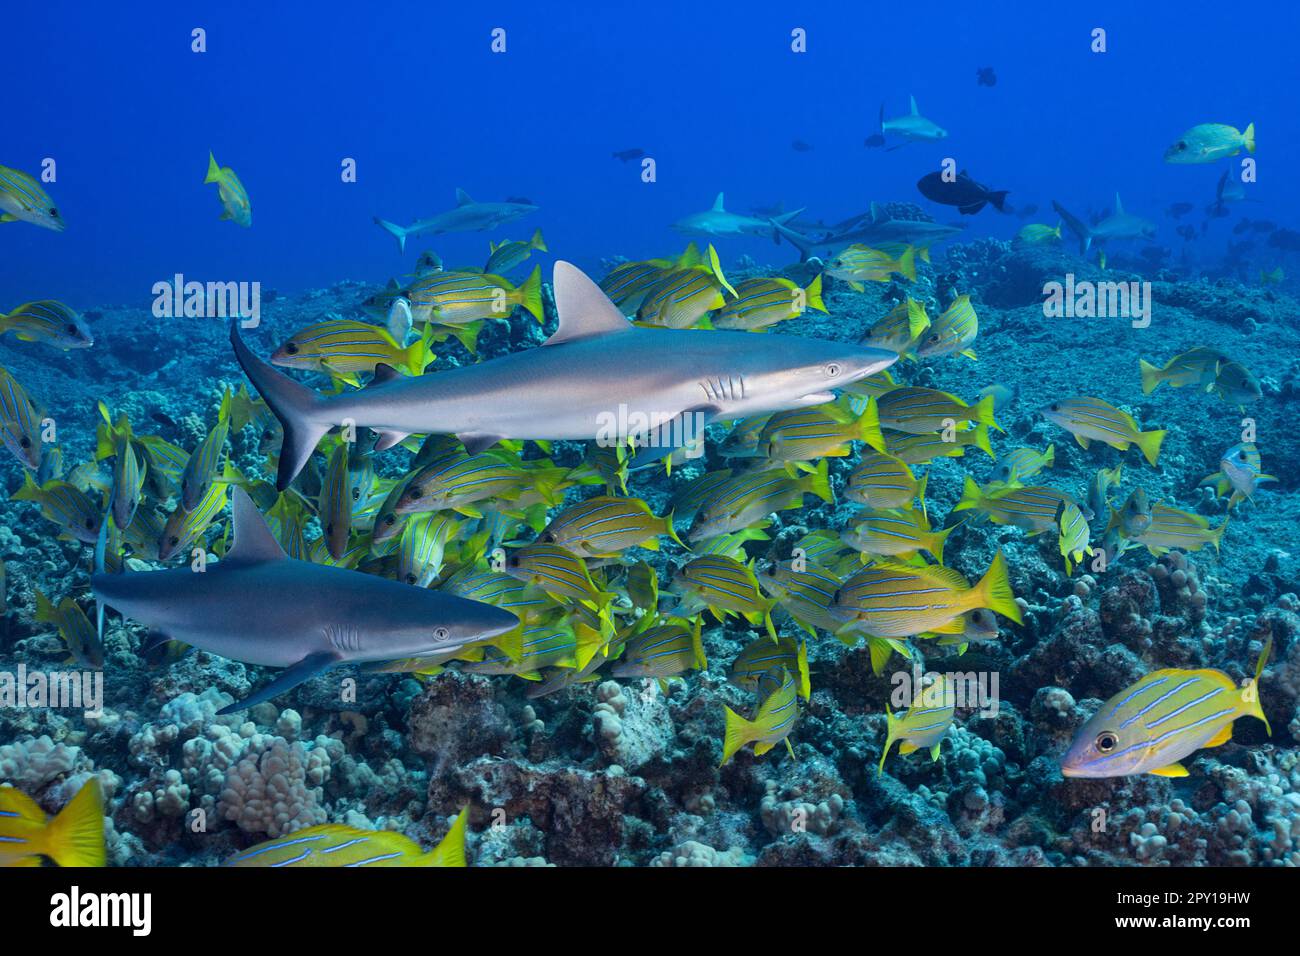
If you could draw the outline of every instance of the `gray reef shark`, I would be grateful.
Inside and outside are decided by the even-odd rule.
[[[861,243],[874,247],[887,246],[891,244],[907,244],[925,250],[935,243],[959,234],[963,230],[958,227],[925,220],[892,219],[873,202],[869,212],[853,219],[842,222],[820,236],[799,233],[782,224],[774,223],[777,233],[800,251],[802,259],[807,260],[818,247],[838,247],[853,243]]]
[[[405,242],[408,236],[420,234],[436,234],[454,232],[486,231],[515,221],[539,210],[539,206],[513,201],[480,203],[475,201],[459,187],[456,191],[457,205],[452,209],[415,222],[405,228],[377,217],[373,220],[397,239],[400,250],[404,252]]]
[[[804,337],[719,330],[675,330],[634,326],[587,275],[563,260],[554,266],[553,290],[560,326],[543,345],[470,365],[407,378],[381,363],[372,382],[362,390],[327,397],[308,389],[252,353],[232,322],[231,339],[238,362],[284,428],[276,484],[283,491],[308,461],[323,434],[346,423],[380,432],[377,451],[389,447],[411,434],[456,434],[472,455],[503,439],[636,441],[639,464],[696,442],[706,424],[829,402],[840,389],[894,364],[897,353],[859,345]]]
[[[242,710],[277,696],[339,663],[372,663],[442,654],[513,631],[520,623],[514,614],[491,605],[347,569],[288,558],[246,492],[237,486],[233,490],[233,545],[224,558],[199,572],[186,567],[144,572],[115,574],[102,572],[103,539],[97,549],[97,567],[90,584],[101,609],[106,605],[148,626],[157,641],[176,640],[243,663],[288,669],[248,698],[220,710],[221,714]]]
[[[1094,245],[1102,246],[1109,241],[1135,239],[1154,241],[1157,228],[1154,223],[1141,217],[1129,214],[1124,209],[1118,192],[1115,197],[1115,209],[1111,214],[1094,225],[1089,226],[1063,208],[1058,202],[1053,201],[1053,208],[1080,242],[1080,252],[1085,253]]]
[[[805,209],[801,209],[767,218],[758,218],[726,211],[724,204],[724,193],[720,192],[710,210],[689,215],[672,224],[672,228],[685,234],[709,237],[726,237],[749,235],[779,241],[773,224],[785,224],[795,219]]]
[[[892,133],[908,141],[933,142],[947,138],[947,131],[919,113],[915,97],[910,96],[910,113],[887,121],[884,117],[884,107],[882,103],[880,114],[880,135]]]

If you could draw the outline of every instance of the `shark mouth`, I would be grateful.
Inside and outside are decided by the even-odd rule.
[[[834,392],[824,391],[806,394],[800,399],[801,403],[809,405],[825,404],[835,400],[836,396]]]

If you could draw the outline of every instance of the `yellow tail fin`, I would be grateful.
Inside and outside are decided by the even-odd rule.
[[[805,300],[806,308],[813,309],[825,313],[828,311],[822,298],[822,275],[819,273],[805,288]]]
[[[953,506],[953,511],[965,510],[977,508],[983,499],[983,491],[970,475],[966,475],[961,499]]]
[[[1145,432],[1139,432],[1135,441],[1150,465],[1156,465],[1162,443],[1166,434],[1166,430],[1154,430]]]
[[[468,805],[457,816],[447,834],[434,849],[419,858],[420,865],[438,867],[464,867],[468,866],[465,849],[465,837],[468,813]]]
[[[859,438],[873,449],[883,454],[887,453],[887,446],[879,424],[877,399],[873,396],[868,399],[867,405],[859,421]]]
[[[209,164],[204,184],[217,183],[220,178],[220,168],[210,150],[209,159]]]
[[[723,756],[721,764],[725,765],[738,751],[753,739],[754,723],[740,716],[724,705],[725,715],[725,731],[723,747]]]
[[[532,249],[539,251],[549,251],[546,245],[543,236],[542,231],[539,227],[534,233],[529,244]]]
[[[1247,127],[1243,135],[1244,143],[1248,152],[1252,154],[1256,151],[1255,132],[1255,126],[1252,121]]]
[[[981,603],[977,605],[999,613],[1018,624],[1022,623],[1022,615],[1010,583],[1008,569],[1002,552],[998,551],[985,574],[978,583],[975,588]]]
[[[1144,395],[1152,393],[1163,382],[1162,369],[1140,358],[1141,387]]]
[[[899,257],[896,264],[896,271],[905,276],[909,281],[916,281],[915,256],[915,249],[909,245]]]
[[[103,799],[98,779],[91,778],[56,817],[51,821],[46,831],[44,853],[62,867],[102,867],[106,865],[104,833]]]
[[[806,492],[813,494],[829,504],[834,504],[833,494],[829,484],[828,467],[828,461],[825,457],[818,461],[814,471],[807,476]]]
[[[886,711],[887,725],[887,736],[882,749],[880,760],[878,766],[878,776],[883,772],[883,765],[890,749],[896,738],[897,726],[900,718],[896,717],[887,707]]]
[[[526,280],[518,289],[519,298],[518,304],[527,311],[532,314],[539,324],[544,323],[544,313],[541,292],[541,270],[540,265],[536,265]]]
[[[1247,706],[1247,713],[1260,719],[1265,725],[1267,733],[1271,736],[1271,728],[1262,708],[1262,703],[1259,691],[1259,682],[1272,650],[1272,639],[1270,636],[1266,641],[1256,665],[1253,682],[1242,691],[1242,697]]]

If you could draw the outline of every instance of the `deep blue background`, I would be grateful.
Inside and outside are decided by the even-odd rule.
[[[36,174],[43,156],[58,160],[58,182],[47,187],[71,225],[61,236],[23,224],[0,225],[0,309],[36,297],[57,297],[83,308],[110,302],[146,302],[152,283],[180,271],[192,279],[240,279],[290,291],[349,278],[381,281],[410,267],[420,249],[433,245],[449,263],[483,263],[489,238],[523,238],[540,224],[553,252],[593,268],[604,255],[641,256],[676,252],[685,242],[667,227],[723,190],[736,211],[781,200],[833,220],[864,210],[872,200],[917,200],[943,222],[957,217],[919,197],[914,181],[949,155],[989,185],[1012,189],[1012,203],[1039,203],[1038,221],[1054,223],[1053,196],[1082,212],[1122,192],[1127,208],[1161,222],[1162,242],[1179,243],[1161,210],[1173,200],[1209,201],[1223,165],[1178,167],[1162,163],[1164,147],[1197,122],[1257,123],[1261,180],[1243,212],[1296,227],[1300,201],[1286,182],[1298,154],[1295,42],[1300,21],[1294,3],[1216,3],[862,3],[806,5],[793,3],[515,4],[336,4],[263,3],[91,5],[79,3],[14,4],[6,13],[3,71],[6,107],[0,162]],[[543,206],[541,214],[499,232],[415,240],[404,259],[372,216],[407,222],[448,208],[458,185],[480,200],[526,195]],[[862,148],[883,99],[889,116],[905,112],[909,92],[951,138],[887,153]],[[221,221],[214,187],[202,185],[209,148],[240,175],[252,198],[254,223],[249,231]],[[658,183],[641,184],[638,166],[611,159],[612,150],[641,146],[658,159]],[[724,264],[743,252],[782,262],[791,254],[755,239],[722,246]],[[1012,235],[1022,221],[986,211],[969,223],[973,234]],[[1203,255],[1220,252],[1234,218],[1216,224]],[[491,54],[489,32],[498,25],[508,30],[507,54]],[[807,28],[809,53],[790,53],[790,29]],[[1109,53],[1088,51],[1094,25],[1109,32]],[[359,183],[340,182],[340,159],[358,159]],[[208,53],[190,52],[190,29],[207,28]],[[982,65],[997,69],[997,87],[979,87],[973,74]],[[794,138],[814,145],[812,153],[792,151]]]

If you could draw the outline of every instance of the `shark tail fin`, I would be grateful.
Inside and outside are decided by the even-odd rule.
[[[277,490],[284,491],[305,465],[319,441],[331,427],[330,423],[318,420],[314,414],[326,401],[311,390],[299,384],[255,355],[241,339],[236,321],[231,323],[231,341],[239,364],[281,424],[284,434],[278,462]]]
[[[374,222],[391,234],[397,239],[400,252],[404,253],[407,234],[406,229],[391,222],[382,219],[378,217],[374,217]]]
[[[1054,209],[1069,229],[1080,241],[1080,254],[1086,254],[1091,245],[1092,237],[1091,230],[1075,216],[1067,211],[1058,202],[1053,201],[1052,205]]]
[[[775,218],[769,220],[775,231],[778,243],[780,238],[784,238],[800,252],[800,262],[806,261],[811,258],[814,245],[809,238],[789,228]]]

